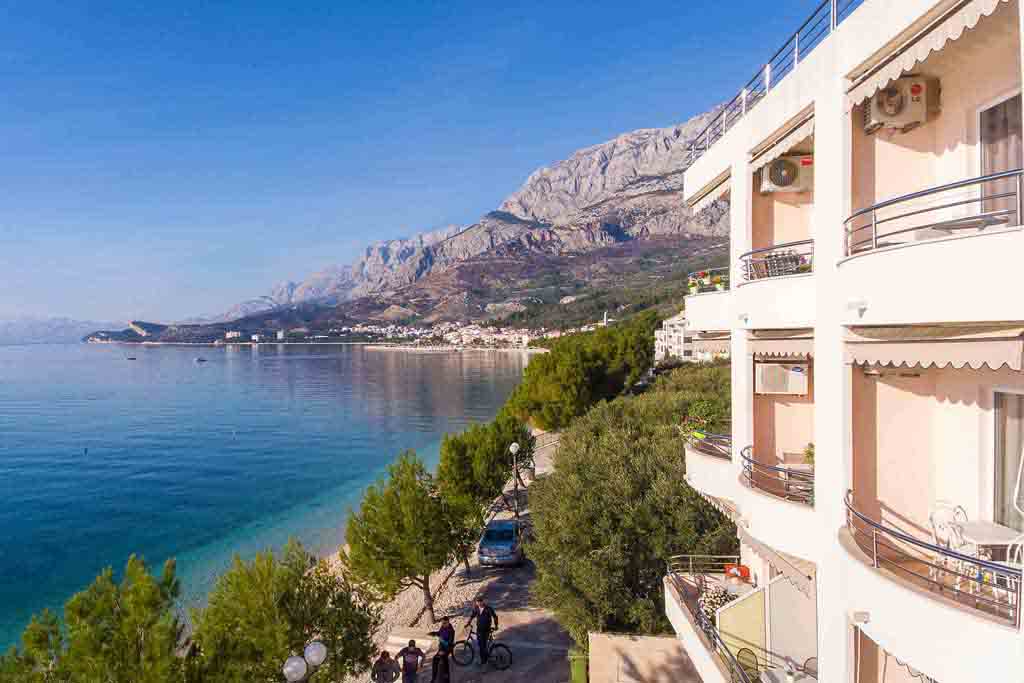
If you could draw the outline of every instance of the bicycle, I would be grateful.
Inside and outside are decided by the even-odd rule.
[[[479,641],[475,628],[471,628],[466,639],[456,642],[452,649],[452,658],[459,666],[469,666],[475,659],[479,646]],[[498,670],[506,670],[511,664],[512,655],[509,647],[503,644],[495,642],[493,638],[489,641],[488,654],[488,661]]]

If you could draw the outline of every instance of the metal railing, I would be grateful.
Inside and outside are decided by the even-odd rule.
[[[887,200],[857,211],[844,222],[846,237],[846,256],[889,246],[951,235],[963,230],[980,230],[995,226],[1021,225],[1024,217],[1024,168],[951,183]],[[897,206],[907,210],[890,215],[883,210]],[[902,237],[911,233],[923,233],[917,236]]]
[[[688,445],[694,450],[702,454],[731,461],[732,453],[732,442],[731,435],[723,434],[715,434],[695,430],[685,435],[684,436]]]
[[[742,450],[740,454],[743,462],[743,476],[748,486],[780,498],[813,506],[814,502],[814,470],[806,471],[783,465],[778,466],[757,462],[753,457],[751,445]]]
[[[741,268],[744,278],[747,282],[783,276],[804,274],[813,272],[814,250],[814,241],[810,239],[779,244],[750,251],[740,256]]]
[[[712,652],[718,654],[722,662],[728,670],[733,683],[755,683],[747,674],[721,636],[714,622],[700,609],[691,609],[689,603],[684,606],[692,615],[710,643]],[[740,557],[735,555],[681,555],[672,557],[668,560],[667,574],[671,576],[686,574],[699,578],[705,574],[724,574],[726,564],[740,564]],[[699,586],[695,582],[694,586],[699,590]]]
[[[688,151],[688,160],[691,164],[698,159],[739,120],[744,116],[772,89],[796,68],[798,64],[820,44],[864,0],[823,0],[812,14],[772,57],[767,61],[739,92],[735,97],[725,104],[704,129],[690,144]]]
[[[847,528],[857,545],[868,557],[876,569],[884,569],[947,597],[995,616],[1019,629],[1021,621],[1020,606],[1022,569],[966,554],[920,539],[870,518],[856,509],[851,489],[844,499],[847,512]]]
[[[729,289],[729,281],[730,269],[727,267],[721,267],[691,272],[688,275],[688,290],[691,295],[716,291],[724,291]]]

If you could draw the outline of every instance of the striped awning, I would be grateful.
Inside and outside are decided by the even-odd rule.
[[[813,354],[813,330],[807,329],[797,329],[793,330],[764,330],[752,332],[749,338],[749,350],[755,358],[769,359],[776,358],[810,358]]]
[[[753,551],[768,561],[774,569],[782,574],[801,592],[809,598],[814,599],[816,591],[815,587],[816,567],[812,562],[795,557],[777,550],[753,537],[741,524],[737,524],[737,535],[740,541],[753,549]]]
[[[810,116],[803,119],[793,127],[786,132],[775,142],[768,145],[764,149],[753,154],[751,160],[751,172],[755,172],[779,158],[813,135],[815,123],[812,113]]]
[[[1007,4],[1010,0],[963,0],[938,17],[921,31],[911,37],[893,52],[891,56],[861,75],[855,76],[853,85],[847,92],[847,107],[848,111],[876,93],[904,74],[912,71],[932,53],[941,50],[947,43],[959,39],[967,29],[974,28],[982,17],[991,15],[1003,4]]]
[[[691,347],[694,353],[702,352],[712,354],[728,354],[731,350],[731,339],[730,335],[727,331],[726,333],[699,333],[691,339]]]
[[[730,180],[730,173],[727,171],[715,179],[695,194],[687,203],[694,212],[698,212],[717,201],[726,199],[730,192],[731,185]]]
[[[850,327],[846,338],[847,360],[855,364],[901,367],[946,367],[979,369],[985,367],[996,369],[1004,367],[1019,371],[1024,369],[1024,322],[998,324]]]

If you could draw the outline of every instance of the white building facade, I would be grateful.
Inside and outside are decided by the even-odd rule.
[[[690,347],[690,335],[687,328],[685,314],[681,313],[664,321],[660,330],[654,331],[655,341],[655,363],[660,363],[671,359],[680,360],[692,360],[692,351]]]
[[[764,65],[696,143],[687,176],[688,202],[695,207],[725,196],[731,201],[730,289],[688,296],[685,309],[695,344],[728,344],[732,359],[732,433],[693,437],[687,449],[687,477],[696,489],[736,521],[742,547],[737,558],[674,558],[665,580],[667,613],[705,682],[785,680],[782,669],[791,661],[805,680],[851,683],[967,682],[1024,679],[1024,637],[1021,630],[1022,471],[1024,463],[1024,300],[1017,277],[1024,252],[1024,142],[1021,100],[1021,18],[1017,0],[836,0],[824,3],[769,64]],[[697,598],[717,582],[735,597],[709,618],[696,608]]]

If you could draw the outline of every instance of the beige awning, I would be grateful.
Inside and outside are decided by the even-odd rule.
[[[847,110],[850,110],[905,73],[910,72],[934,51],[940,51],[948,42],[959,39],[967,29],[974,28],[982,17],[992,15],[1001,4],[1010,0],[963,0],[926,27],[896,50],[892,56],[863,75],[856,78],[847,95]]]
[[[729,333],[699,333],[691,339],[691,347],[694,353],[702,352],[713,354],[728,354],[731,350],[731,337]]]
[[[994,370],[1004,367],[1018,371],[1024,369],[1024,323],[998,324],[873,327],[851,327],[846,342],[848,360],[856,364],[916,367],[946,367],[979,369],[984,366]]]
[[[800,329],[796,330],[764,330],[751,333],[749,340],[750,351],[755,358],[807,358],[813,355],[813,331],[808,329]]]
[[[784,575],[794,586],[812,600],[815,596],[815,582],[816,568],[814,563],[781,552],[754,538],[741,524],[737,524],[737,535],[741,542],[752,548],[759,555],[767,560],[772,567]]]
[[[812,135],[814,131],[815,122],[812,114],[798,123],[775,142],[753,155],[751,161],[751,172],[755,172],[784,155]]]
[[[730,173],[727,171],[716,178],[693,196],[687,203],[694,212],[698,212],[705,208],[714,202],[725,199],[730,192],[731,187],[730,178]]]

